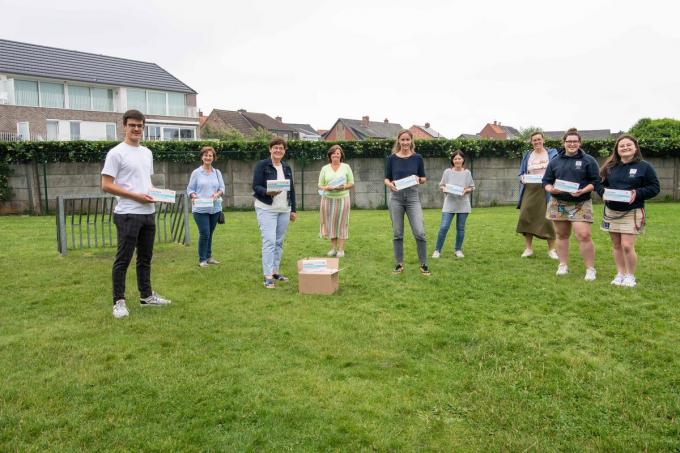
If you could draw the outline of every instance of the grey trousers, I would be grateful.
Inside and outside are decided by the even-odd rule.
[[[413,235],[416,241],[418,258],[421,264],[427,264],[427,246],[422,208],[417,187],[410,187],[397,192],[392,192],[389,201],[389,209],[393,230],[393,244],[395,263],[399,264],[403,263],[404,214],[408,216],[409,221]]]

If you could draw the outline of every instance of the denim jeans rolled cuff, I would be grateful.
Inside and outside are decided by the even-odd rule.
[[[151,263],[155,238],[155,219],[153,214],[114,214],[113,218],[117,233],[117,252],[112,269],[113,303],[121,299],[125,299],[126,284],[126,273],[135,251],[137,252],[136,270],[138,290],[141,298],[149,297],[152,293],[151,280]]]
[[[465,224],[469,213],[456,213],[442,212],[441,222],[437,238],[435,250],[441,251],[443,247],[454,216],[456,217],[456,229],[455,250],[461,250],[465,233]]]
[[[290,219],[290,212],[281,212],[268,210],[260,208],[256,208],[256,213],[259,227],[262,239],[262,271],[264,276],[269,276],[279,270],[283,248],[283,243]]]
[[[418,257],[421,264],[427,264],[427,246],[423,215],[422,208],[418,192],[417,187],[412,187],[396,192],[392,192],[389,201],[389,209],[393,230],[393,244],[395,263],[403,263],[404,214],[408,217],[412,233],[416,241],[417,251]]]
[[[199,231],[198,250],[199,262],[207,261],[207,259],[212,257],[212,243],[214,231],[216,227],[219,216],[219,212],[214,214],[193,212],[193,216]]]

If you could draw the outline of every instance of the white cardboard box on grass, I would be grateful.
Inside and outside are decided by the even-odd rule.
[[[332,294],[339,290],[339,258],[308,257],[297,261],[298,275],[298,289],[300,294]]]

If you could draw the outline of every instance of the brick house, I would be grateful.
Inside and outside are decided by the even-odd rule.
[[[369,116],[363,116],[361,120],[339,118],[324,136],[324,141],[354,141],[372,139],[395,139],[400,130],[404,129],[400,124],[390,123],[387,118],[382,122],[369,121]]]
[[[413,135],[415,139],[425,140],[438,139],[442,139],[446,138],[441,134],[432,128],[429,122],[426,122],[424,126],[417,125],[413,125],[409,130]]]
[[[154,63],[126,59],[0,39],[0,139],[75,140],[123,140],[122,113],[129,109],[141,110],[147,117],[144,140],[195,140],[198,136],[198,112],[196,106],[197,92]]]
[[[494,121],[493,124],[487,123],[479,133],[479,137],[485,139],[507,140],[508,139],[519,138],[519,131],[512,127],[508,126],[504,126],[499,122]]]
[[[267,131],[273,135],[279,136],[287,140],[299,139],[299,134],[296,129],[283,123],[279,117],[275,118],[263,113],[249,112],[244,109],[233,111],[217,109],[214,108],[203,124],[202,129],[204,131],[208,129],[212,132],[235,130],[242,134],[247,138],[252,138],[259,128]]]

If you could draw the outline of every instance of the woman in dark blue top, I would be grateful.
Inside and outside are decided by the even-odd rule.
[[[546,218],[553,221],[557,239],[557,251],[559,259],[559,264],[556,275],[560,276],[568,274],[568,263],[569,241],[572,229],[579,244],[580,252],[586,267],[585,281],[592,281],[596,279],[596,271],[594,266],[595,256],[595,250],[591,235],[591,223],[593,223],[593,214],[591,194],[599,186],[598,163],[593,157],[588,155],[580,148],[581,138],[576,129],[569,129],[563,137],[564,150],[558,152],[558,156],[550,160],[542,181],[545,191],[550,193],[552,197],[547,209]],[[570,191],[564,191],[555,187],[557,179],[569,183],[577,188]]]
[[[644,201],[657,195],[660,191],[660,185],[654,168],[647,162],[643,160],[637,140],[629,135],[622,135],[616,140],[613,153],[605,162],[600,170],[602,186],[598,192],[602,195],[606,189],[629,191],[630,195],[630,201],[610,201],[605,193],[605,206],[601,230],[609,232],[613,247],[613,255],[617,270],[617,274],[611,283],[618,286],[636,287],[635,271],[637,264],[637,255],[635,249],[635,242],[638,234],[642,232],[645,224]]]
[[[415,146],[412,133],[408,130],[401,130],[397,136],[392,152],[386,163],[384,184],[390,189],[391,193],[389,203],[389,209],[393,230],[393,250],[396,264],[393,273],[399,273],[403,272],[403,251],[404,213],[408,216],[412,232],[416,240],[418,257],[420,262],[420,272],[424,275],[431,275],[427,262],[427,246],[422,209],[417,186],[426,182],[423,157],[415,152]],[[395,182],[408,177],[415,177],[417,184],[399,190]]]

